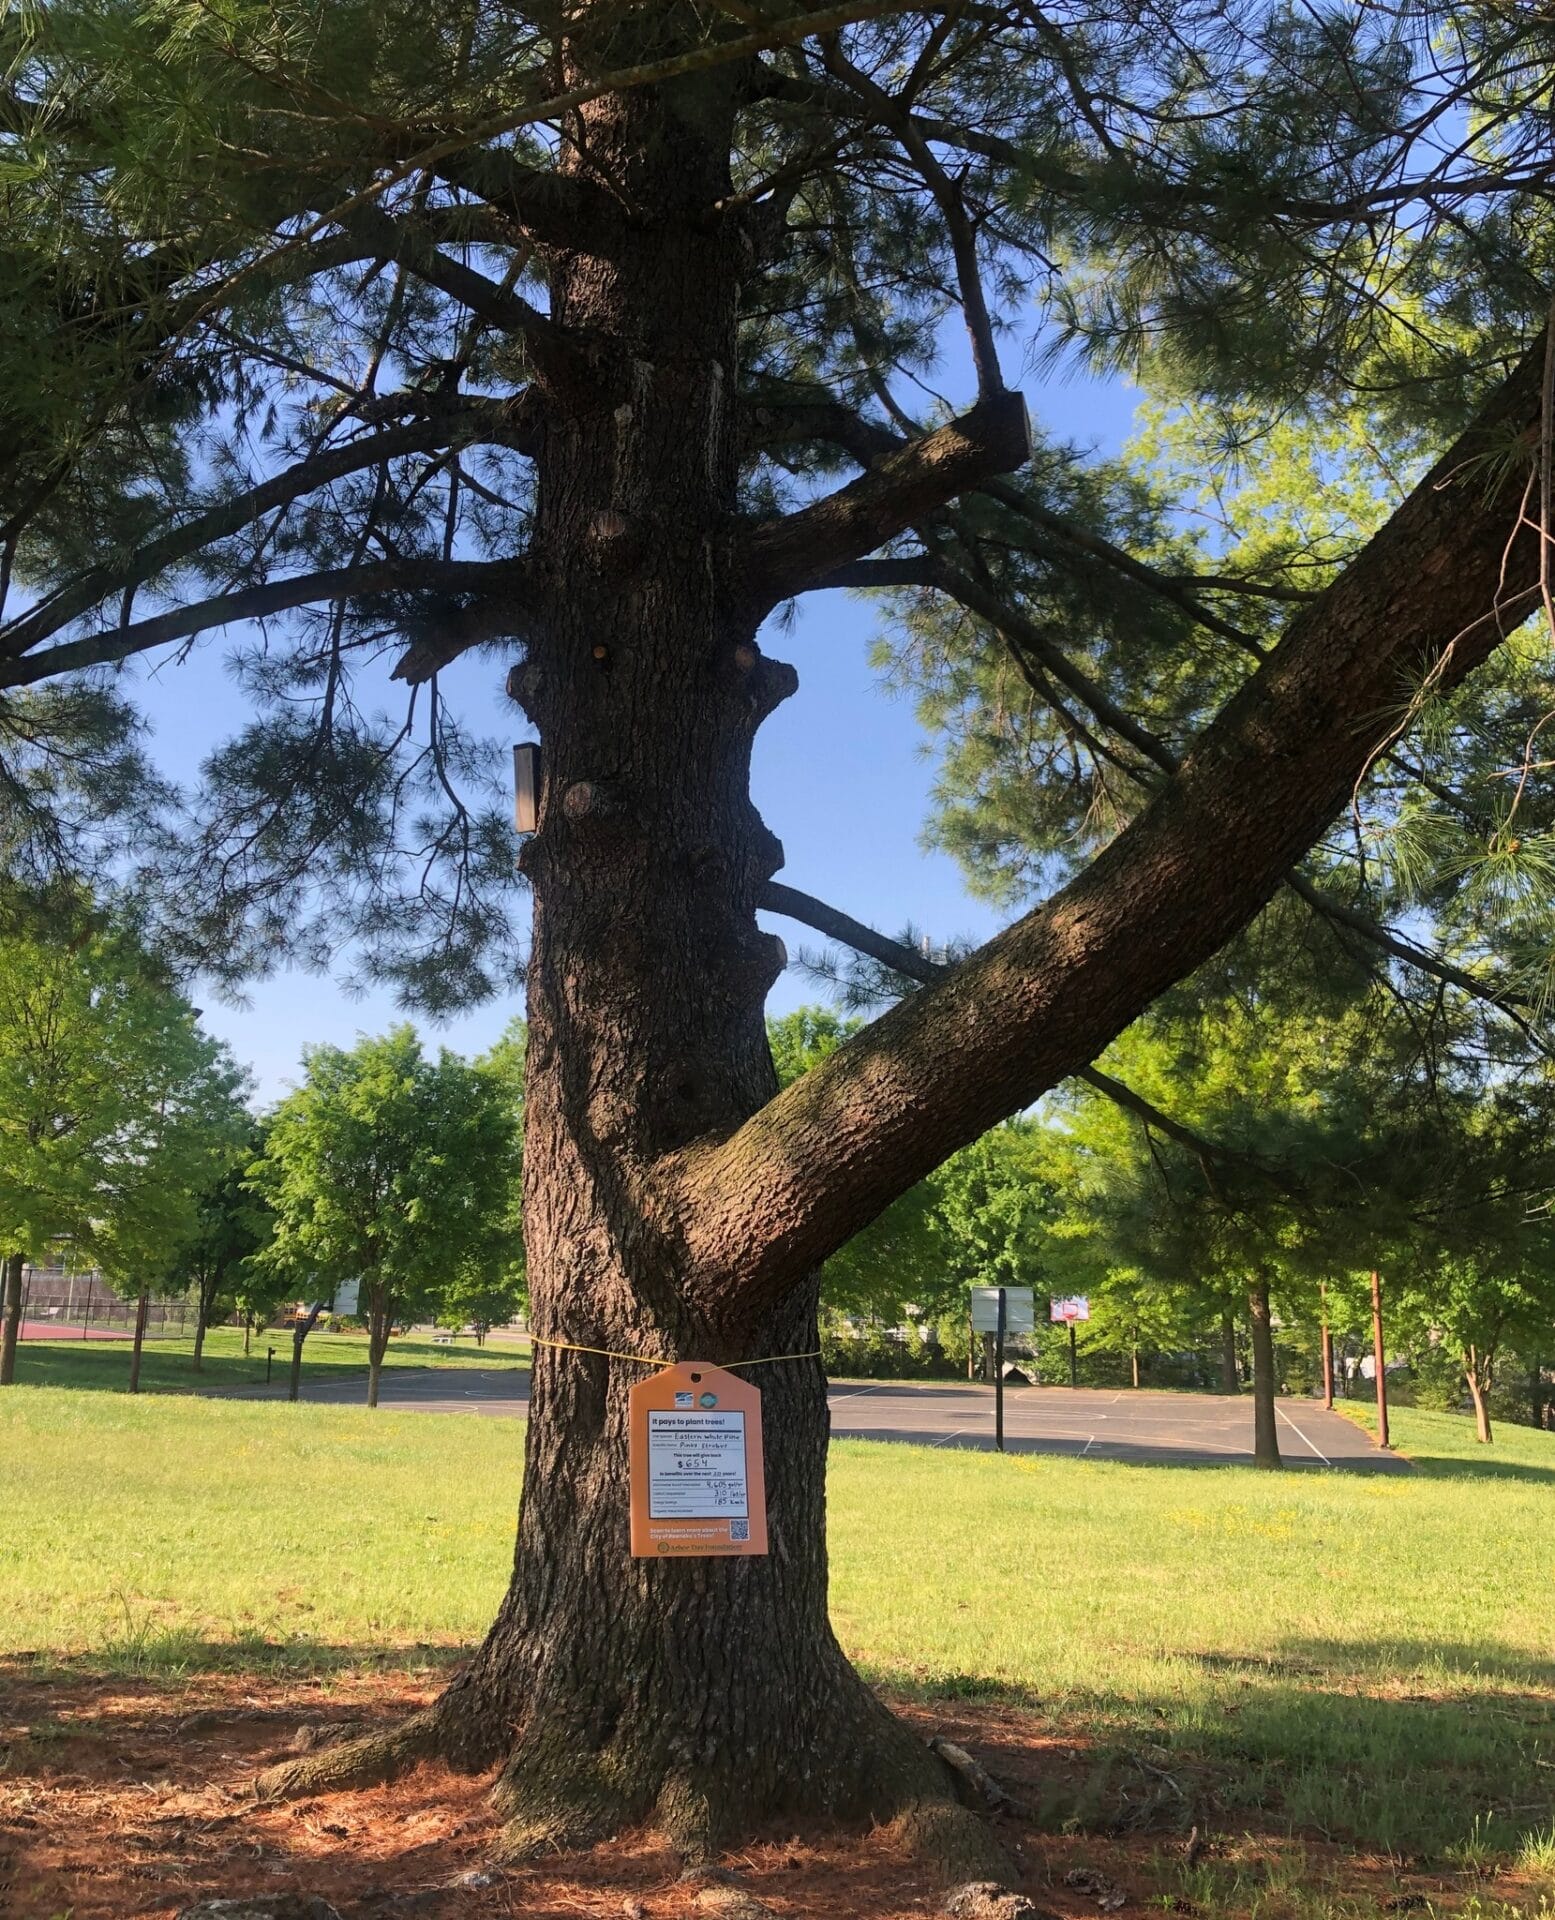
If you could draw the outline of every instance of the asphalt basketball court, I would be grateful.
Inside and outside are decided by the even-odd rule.
[[[1222,1465],[1250,1462],[1253,1451],[1252,1397],[1055,1387],[1010,1387],[1005,1394],[1005,1447],[1008,1452],[1178,1465]],[[994,1447],[994,1389],[969,1383],[840,1382],[828,1390],[833,1437],[988,1451]],[[528,1370],[511,1368],[384,1369],[379,1403],[397,1410],[524,1418],[528,1408]],[[1312,1401],[1282,1400],[1277,1403],[1281,1452],[1287,1466],[1379,1473],[1408,1473],[1408,1462],[1378,1451],[1358,1426]],[[366,1379],[309,1378],[305,1363],[302,1398],[315,1404],[362,1404]],[[271,1387],[235,1390],[221,1396],[273,1400],[286,1393],[280,1376]]]

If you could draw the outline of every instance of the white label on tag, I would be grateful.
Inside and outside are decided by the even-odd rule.
[[[749,1514],[744,1412],[740,1411],[676,1411],[650,1411],[648,1415],[648,1470],[649,1514],[652,1519],[695,1518],[744,1518]]]

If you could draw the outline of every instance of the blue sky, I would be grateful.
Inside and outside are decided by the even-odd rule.
[[[783,879],[888,932],[910,921],[940,937],[990,934],[999,924],[990,909],[967,894],[954,861],[919,846],[933,774],[928,742],[908,701],[885,691],[867,662],[877,616],[869,605],[844,593],[808,595],[793,626],[769,639],[770,650],[798,667],[800,691],[768,720],[758,737],[752,778],[756,804],[785,847]],[[313,1041],[349,1045],[359,1032],[378,1032],[403,1015],[387,993],[347,996],[333,979],[291,971],[253,985],[245,1007],[226,1006],[208,987],[198,995],[207,1023],[255,1073],[261,1100],[275,1099],[297,1077],[302,1046]],[[182,664],[146,672],[143,693],[158,762],[180,777],[192,776],[203,753],[242,722],[245,708],[215,643]],[[1026,385],[1034,421],[1040,428],[1102,451],[1115,452],[1129,432],[1135,395],[1118,383],[1059,377]],[[501,670],[489,659],[464,663],[462,684],[448,689],[471,724],[486,734],[509,728],[516,715],[500,693]],[[438,1026],[417,1020],[428,1037],[469,1053],[490,1045],[521,1004],[505,1001]],[[821,996],[792,970],[777,981],[768,1006],[779,1013]],[[788,921],[769,920],[793,951],[802,943],[820,945]]]

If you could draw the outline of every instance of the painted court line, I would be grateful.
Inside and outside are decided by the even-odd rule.
[[[1310,1439],[1301,1428],[1284,1413],[1282,1409],[1276,1406],[1276,1414],[1286,1423],[1322,1462],[1326,1467],[1333,1464]]]

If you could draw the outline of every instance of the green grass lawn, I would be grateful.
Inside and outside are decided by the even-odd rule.
[[[1010,1701],[1025,1706],[1038,1733],[1074,1748],[1074,1764],[1055,1773],[1042,1816],[1055,1829],[1117,1830],[1153,1801],[1152,1818],[1171,1820],[1172,1795],[1218,1832],[1277,1824],[1316,1848],[1326,1843],[1465,1871],[1517,1865],[1555,1876],[1555,1437],[1506,1427],[1487,1451],[1459,1418],[1401,1409],[1394,1436],[1419,1468],[1410,1478],[1148,1467],[1076,1459],[990,1456],[849,1441],[833,1448],[831,1487],[834,1610],[843,1642],[874,1678],[901,1693]],[[0,1648],[143,1669],[220,1661],[317,1665],[466,1642],[489,1623],[509,1564],[523,1425],[383,1411],[17,1389],[0,1396]],[[1163,1865],[1163,1892],[1207,1910],[1306,1911],[1215,1884],[1244,1870],[1225,1858],[1187,1870]],[[1317,1904],[1312,1913],[1373,1911]]]
[[[290,1361],[291,1333],[283,1329],[256,1329],[245,1356],[242,1330],[222,1326],[208,1331],[200,1372],[193,1369],[193,1334],[177,1338],[148,1337],[142,1350],[141,1391],[162,1394],[264,1384],[267,1368],[267,1349],[274,1348],[272,1379],[284,1381]],[[17,1383],[107,1391],[127,1390],[131,1349],[130,1340],[61,1339],[23,1341],[18,1349]],[[471,1336],[461,1336],[451,1345],[435,1345],[428,1334],[392,1337],[385,1360],[385,1366],[414,1367],[477,1365],[496,1367],[527,1361],[528,1346],[506,1338],[490,1338],[482,1350]],[[365,1376],[368,1366],[366,1330],[335,1334],[315,1329],[304,1343],[304,1369],[359,1370]]]

